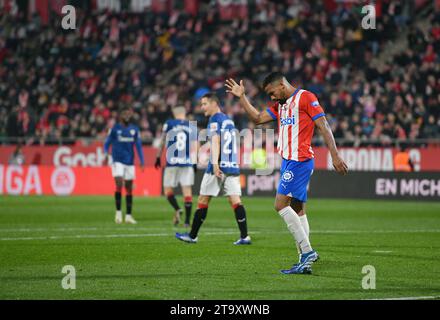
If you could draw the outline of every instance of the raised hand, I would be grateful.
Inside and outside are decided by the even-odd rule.
[[[240,84],[237,84],[234,80],[230,78],[225,81],[225,85],[227,89],[226,92],[231,93],[237,97],[239,98],[245,94],[245,90],[243,80],[240,80]]]

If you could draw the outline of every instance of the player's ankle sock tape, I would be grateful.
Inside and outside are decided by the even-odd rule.
[[[189,234],[192,239],[194,239],[196,238],[200,228],[206,218],[207,214],[207,208],[200,208],[198,209],[197,209],[194,215],[194,217],[190,234]]]
[[[132,195],[126,195],[126,214],[130,215],[132,211],[132,203],[133,199]]]
[[[180,210],[180,208],[174,195],[175,194],[172,194],[167,196],[167,199],[171,205],[176,211],[179,210]]]
[[[119,211],[121,210],[121,199],[122,197],[121,192],[115,192],[114,197],[115,198],[116,210]]]
[[[236,204],[238,205],[234,206],[235,217],[240,231],[241,238],[246,238],[248,234],[247,227],[246,214],[244,206],[240,205],[242,204]]]

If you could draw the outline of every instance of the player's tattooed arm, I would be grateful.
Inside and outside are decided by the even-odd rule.
[[[243,80],[240,80],[240,84],[238,84],[232,79],[226,79],[225,85],[227,88],[226,92],[231,93],[235,96],[239,98],[240,103],[243,107],[249,116],[252,121],[258,125],[266,123],[274,120],[270,114],[265,110],[261,112],[256,109],[250,102],[247,97],[245,93],[245,89],[244,85]]]
[[[348,166],[340,156],[338,152],[333,134],[331,128],[326,119],[325,116],[323,116],[315,120],[315,125],[319,128],[320,133],[323,137],[332,157],[333,165],[336,171],[341,174],[345,175],[348,171]]]

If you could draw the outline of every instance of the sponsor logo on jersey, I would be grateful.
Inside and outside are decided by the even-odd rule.
[[[136,132],[133,128],[132,130],[131,128],[130,133],[133,137],[134,136]]]
[[[171,157],[173,158],[169,159],[169,163],[173,165],[180,164],[178,165],[183,165],[192,164],[191,159],[181,158],[175,157]]]
[[[132,137],[128,137],[118,136],[118,141],[121,142],[134,142],[134,138]]]
[[[295,120],[294,116],[290,117],[280,119],[280,122],[281,126],[290,125],[291,125],[295,124]]]
[[[225,168],[239,168],[239,167],[238,163],[234,162],[225,161],[221,161],[219,165],[220,167]]]
[[[318,107],[319,105],[319,101],[315,100],[317,101],[313,101],[311,104],[312,107]]]

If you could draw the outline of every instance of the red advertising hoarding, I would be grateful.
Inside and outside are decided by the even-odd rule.
[[[110,167],[82,167],[28,166],[0,165],[0,194],[17,195],[55,195],[64,196],[71,195],[113,195],[115,190],[115,186]],[[134,187],[133,194],[137,196],[159,196],[161,193],[161,187],[162,175],[161,170],[157,170],[153,168],[146,168],[143,172],[138,168],[136,168],[136,178],[134,181]]]
[[[73,167],[102,167],[105,157],[102,145],[95,145],[93,146],[29,146],[23,147],[23,152],[25,159],[25,165],[66,166]],[[351,171],[394,171],[394,157],[398,150],[394,148],[340,148],[340,152],[343,158],[347,163]],[[426,148],[413,148],[408,150],[416,171],[420,172],[427,171],[440,171],[440,147],[430,147]],[[322,170],[332,169],[331,158],[327,148],[323,147],[314,147],[315,157],[315,169]],[[150,146],[144,146],[143,150],[146,166],[150,167],[154,165],[157,149]],[[8,164],[8,161],[16,146],[0,146],[0,164]],[[244,159],[249,159],[252,149],[248,147],[241,149],[241,160],[240,164],[241,168],[249,168]],[[209,149],[205,148],[201,148],[198,161],[207,160]],[[274,154],[275,168],[279,168],[281,160],[279,156]],[[137,156],[134,163],[138,163]]]

